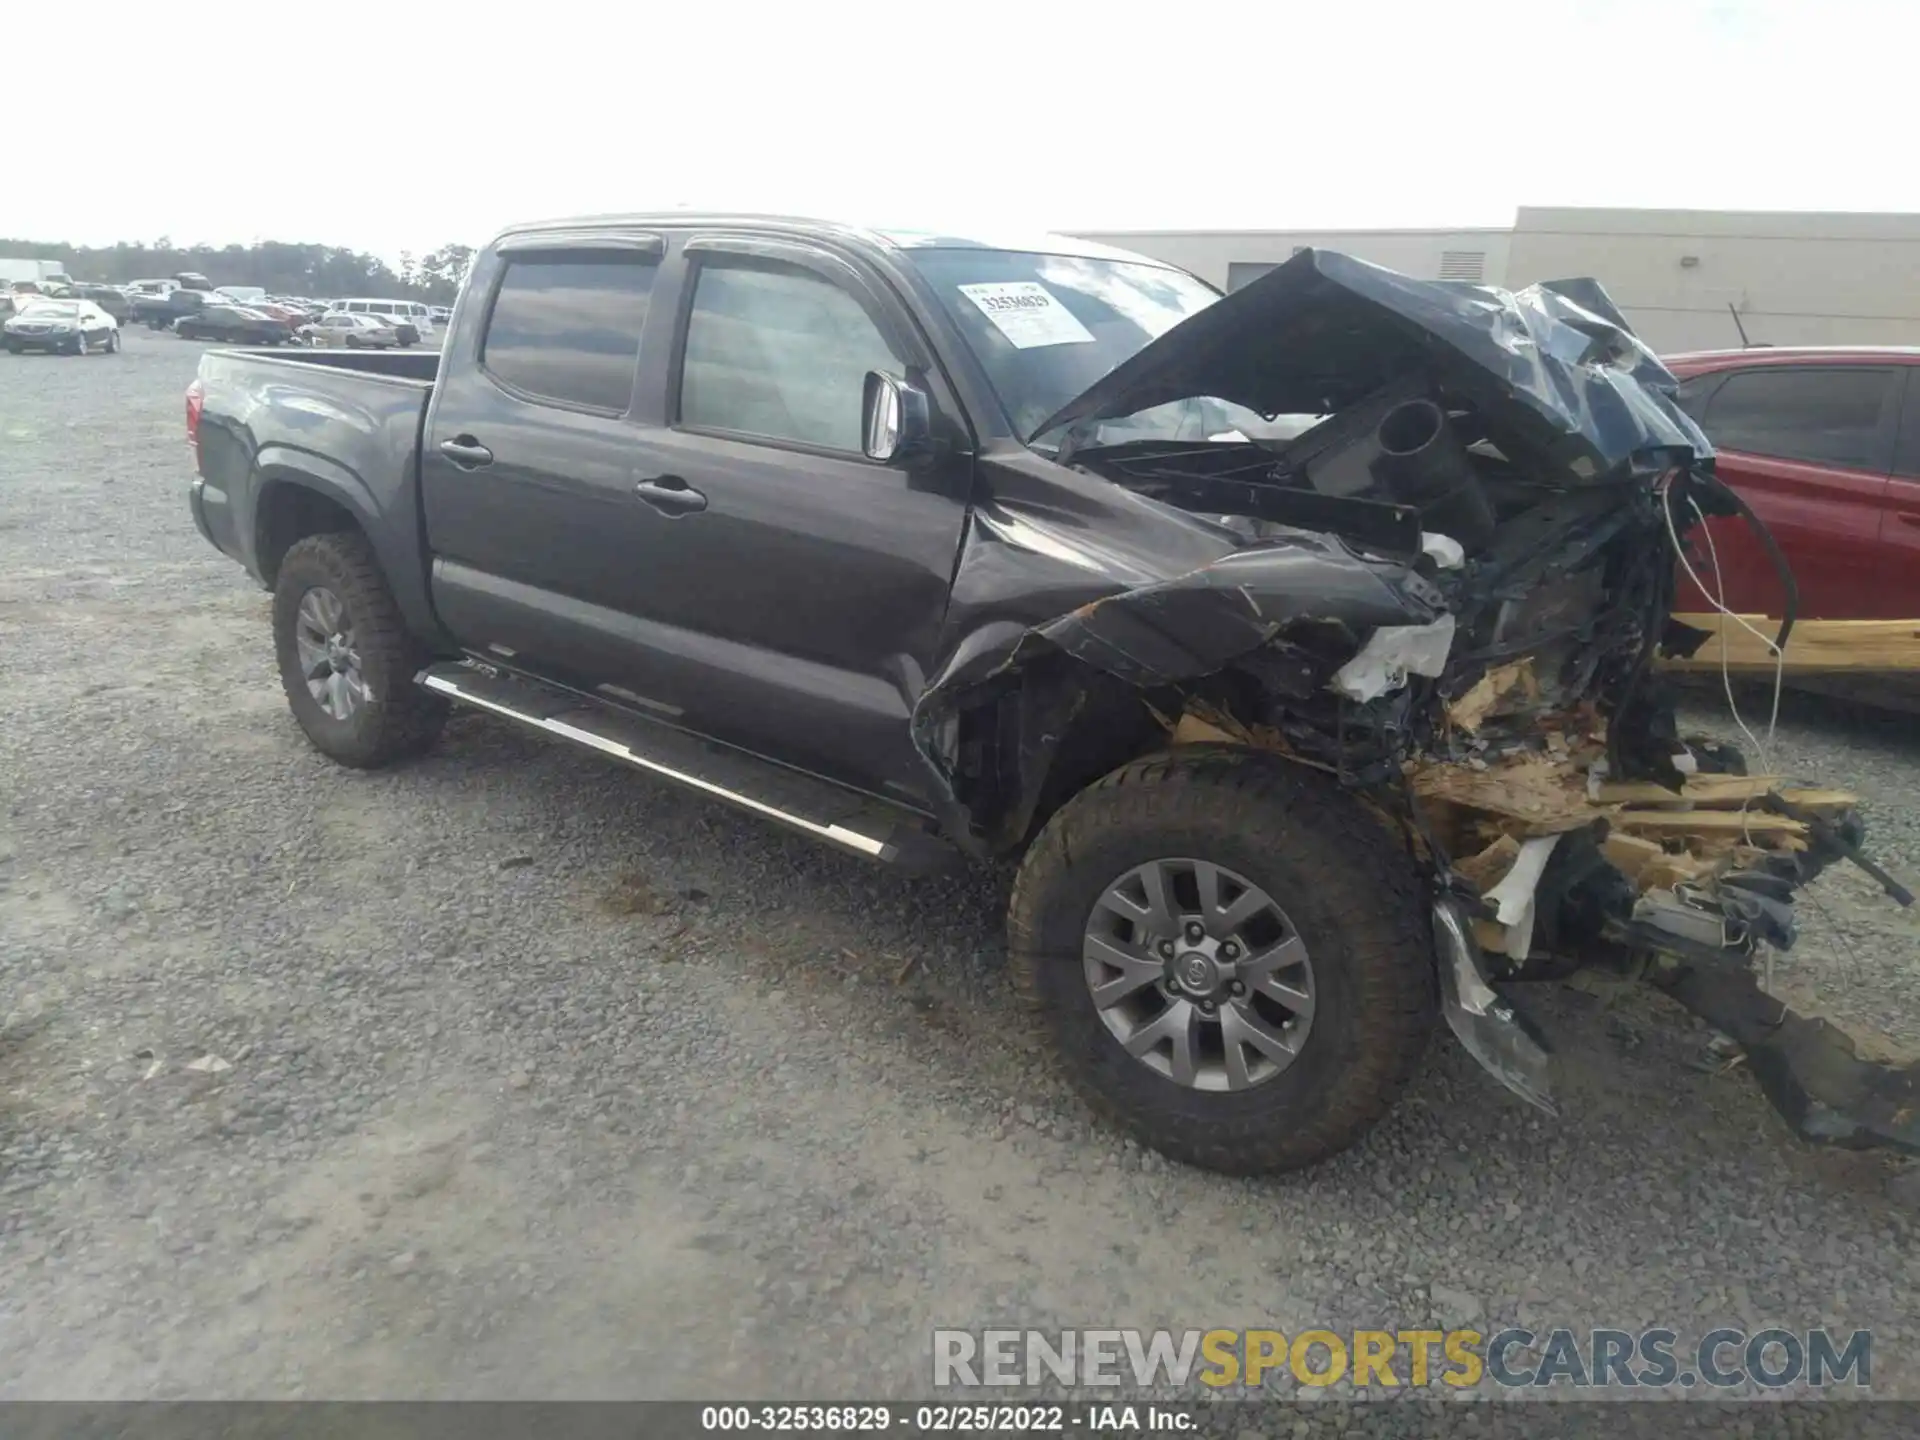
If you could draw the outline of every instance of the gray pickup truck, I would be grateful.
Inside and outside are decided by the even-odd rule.
[[[1669,620],[1677,552],[1699,516],[1738,510],[1666,373],[1591,281],[1505,291],[1415,281],[1337,254],[1306,252],[1230,297],[1146,258],[1053,237],[1016,245],[771,218],[674,214],[514,227],[478,255],[437,355],[208,352],[187,398],[198,528],[274,593],[273,640],[292,713],[318,749],[352,767],[394,763],[433,743],[450,703],[479,708],[873,860],[916,868],[1017,860],[1008,927],[1012,975],[1086,1099],[1146,1143],[1189,1162],[1241,1173],[1310,1165],[1356,1140],[1413,1077],[1436,1016],[1513,1092],[1552,1109],[1551,1050],[1521,1008],[1525,982],[1598,963],[1656,984],[1746,1047],[1757,1079],[1802,1137],[1845,1146],[1920,1142],[1913,1072],[1863,1063],[1835,1030],[1787,1011],[1755,982],[1755,953],[1793,942],[1793,892],[1837,857],[1868,862],[1851,796],[1744,774],[1739,755],[1681,734],[1654,662],[1702,638]]]

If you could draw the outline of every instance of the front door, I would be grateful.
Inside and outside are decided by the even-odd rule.
[[[632,452],[636,547],[646,562],[623,572],[620,606],[648,623],[651,700],[672,705],[695,728],[878,793],[920,800],[927,782],[908,738],[908,717],[934,660],[966,517],[970,463],[951,399],[935,392],[936,421],[950,438],[941,461],[912,471],[872,462],[861,451],[863,377],[875,369],[929,384],[920,343],[896,297],[844,260],[800,243],[694,238],[675,259],[680,322],[665,354],[661,425],[640,431]]]

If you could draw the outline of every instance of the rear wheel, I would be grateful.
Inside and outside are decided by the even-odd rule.
[[[368,540],[355,531],[310,536],[289,549],[276,576],[273,622],[279,671],[294,715],[314,746],[339,763],[358,768],[373,768],[424,752],[438,735],[448,710],[445,701],[417,688],[412,679],[427,657],[408,633]]]
[[[1435,1013],[1432,949],[1419,880],[1401,839],[1333,781],[1266,753],[1198,747],[1131,763],[1079,795],[1053,816],[1023,861],[1009,913],[1010,967],[1018,991],[1040,1013],[1073,1083],[1089,1103],[1149,1146],[1186,1163],[1240,1175],[1294,1169],[1317,1163],[1352,1144],[1390,1108],[1423,1054]]]

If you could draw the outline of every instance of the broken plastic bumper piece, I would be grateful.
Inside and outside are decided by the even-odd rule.
[[[1451,1030],[1471,1055],[1506,1088],[1552,1116],[1558,1113],[1552,1097],[1552,1054],[1545,1041],[1512,1004],[1493,989],[1470,925],[1456,902],[1444,897],[1435,903],[1433,917],[1445,1018]]]

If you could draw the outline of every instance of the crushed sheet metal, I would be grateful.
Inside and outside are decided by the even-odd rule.
[[[1417,280],[1338,252],[1308,249],[1173,327],[1049,418],[1034,437],[1084,420],[1110,419],[1173,401],[1208,395],[1267,415],[1334,413],[1406,374],[1425,372],[1482,412],[1508,458],[1573,483],[1617,482],[1666,464],[1686,466],[1715,453],[1699,427],[1671,399],[1679,382],[1629,327],[1602,287],[1591,279],[1546,282],[1515,292],[1490,286]]]
[[[1211,674],[1266,643],[1295,621],[1323,619],[1338,620],[1357,636],[1383,626],[1429,624],[1443,611],[1439,596],[1403,566],[1362,556],[1335,538],[1302,531],[1224,556],[1173,578],[1137,585],[1027,628],[993,673],[1014,669],[1037,650],[1056,649],[1143,689]],[[935,678],[920,705],[939,704],[952,671]],[[994,534],[1007,534],[1005,516],[996,519]]]
[[[1364,703],[1405,685],[1410,673],[1435,678],[1443,673],[1455,635],[1457,619],[1451,612],[1424,626],[1383,626],[1375,631],[1359,651],[1335,673],[1329,687],[1352,700]]]

